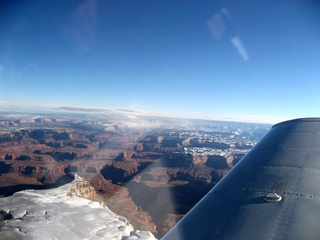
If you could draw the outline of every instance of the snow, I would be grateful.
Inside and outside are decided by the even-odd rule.
[[[136,239],[145,240],[154,240],[155,238],[150,232],[135,230],[130,224],[125,217],[119,216],[115,214],[106,206],[100,203],[77,197],[68,197],[66,194],[71,187],[84,180],[78,177],[73,182],[55,189],[43,190],[27,190],[16,193],[10,197],[0,198],[0,210],[12,214],[12,219],[0,219],[0,239],[31,239],[35,240],[50,239],[66,239],[70,240],[77,239],[110,239],[132,240]]]

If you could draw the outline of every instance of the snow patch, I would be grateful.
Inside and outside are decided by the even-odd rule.
[[[1,219],[0,224],[1,238],[8,239],[66,239],[70,240],[75,239],[112,239],[131,240],[135,239],[148,240],[153,240],[156,238],[150,232],[142,231],[135,231],[126,218],[115,214],[106,206],[100,203],[77,197],[80,195],[91,193],[92,187],[83,179],[77,176],[73,182],[55,189],[45,190],[28,190],[15,193],[13,196],[0,198],[0,210],[4,211],[12,215],[12,219]],[[83,190],[82,187],[89,190]]]

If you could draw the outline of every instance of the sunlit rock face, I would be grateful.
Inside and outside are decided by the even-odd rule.
[[[138,239],[155,239],[153,235],[149,232],[143,231],[135,231],[130,223],[125,218],[115,214],[105,205],[82,198],[94,195],[95,191],[89,183],[83,179],[76,176],[75,181],[55,189],[45,190],[27,190],[15,193],[13,196],[0,198],[0,238],[3,239],[102,239],[119,239],[123,240]]]

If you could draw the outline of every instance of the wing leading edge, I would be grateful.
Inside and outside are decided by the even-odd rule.
[[[320,118],[306,118],[287,121],[274,125],[266,135],[229,173],[171,230],[162,239],[277,239],[320,239]]]

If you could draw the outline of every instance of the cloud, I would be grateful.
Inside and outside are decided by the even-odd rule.
[[[243,61],[247,61],[249,59],[249,55],[246,49],[239,36],[235,36],[237,37],[234,37],[230,40],[233,45],[238,51],[239,55],[245,60]]]

